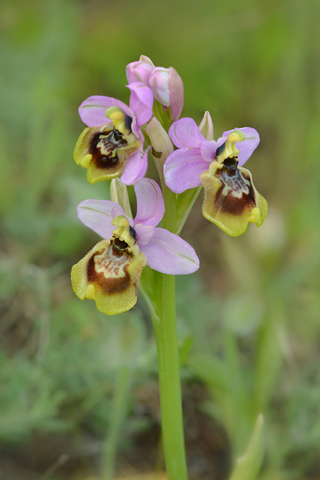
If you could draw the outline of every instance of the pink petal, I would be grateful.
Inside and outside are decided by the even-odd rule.
[[[175,193],[181,193],[185,190],[199,186],[201,184],[200,175],[209,169],[209,164],[203,160],[199,148],[190,149],[184,148],[175,151],[167,157],[164,167],[164,175],[167,186]]]
[[[141,82],[147,85],[149,80],[150,75],[153,68],[153,66],[143,61],[135,61],[137,62],[132,62],[127,65],[126,70],[126,74],[128,81],[128,83]]]
[[[119,215],[122,215],[122,213],[119,213],[119,208],[118,210],[119,205],[115,204],[115,207],[112,209],[111,214],[112,220]],[[124,212],[124,216],[126,217],[128,221],[130,226],[133,228],[133,219],[130,217]],[[120,207],[122,208],[121,205]]]
[[[204,161],[210,163],[212,162],[216,152],[217,147],[217,143],[213,140],[211,141],[204,141],[200,146],[201,155]]]
[[[148,152],[149,148],[144,152],[141,150],[130,156],[126,163],[123,174],[122,173],[121,180],[125,185],[131,185],[137,182],[143,178],[147,170],[148,164]]]
[[[184,102],[184,89],[182,80],[180,76],[177,72],[173,67],[169,67],[169,86],[170,98],[171,116],[173,122],[177,120],[180,116],[183,108]]]
[[[154,236],[155,231],[155,227],[154,227],[150,225],[144,225],[140,223],[133,226],[137,237],[137,242],[140,248],[143,246],[148,244],[153,236]]]
[[[134,224],[140,223],[146,225],[150,225],[154,227],[160,222],[163,216],[165,208],[161,190],[157,183],[153,180],[145,178],[135,184],[134,188],[137,200],[137,213],[134,220]]]
[[[146,256],[148,265],[153,269],[163,273],[175,275],[194,273],[199,267],[199,260],[194,249],[186,242],[178,236],[162,228],[155,228],[155,232],[152,238],[148,244],[140,247],[141,252]]]
[[[154,67],[149,79],[149,85],[156,100],[163,105],[170,106],[169,75],[169,69],[161,67]]]
[[[178,148],[193,147],[199,147],[200,145],[205,139],[194,120],[190,118],[183,118],[178,120],[172,124],[169,130],[169,135],[174,143]]]
[[[236,145],[239,150],[239,157],[238,155],[239,162],[239,166],[243,166],[250,157],[260,142],[260,137],[258,133],[254,128],[248,127],[244,127],[240,128],[237,128],[224,132],[222,136],[223,141],[225,141],[228,135],[235,130],[241,130],[245,135],[245,139],[241,142],[237,142]]]
[[[108,240],[112,235],[112,231],[116,228],[111,223],[114,217],[118,215],[125,215],[123,210],[120,206],[109,200],[99,200],[89,199],[80,203],[77,208],[78,216],[82,223],[91,229],[103,238]]]
[[[106,110],[113,106],[117,106],[123,110],[129,117],[133,118],[134,115],[132,110],[125,104],[119,100],[115,99],[111,97],[101,96],[92,96],[88,98],[80,105],[79,110],[79,114],[82,120],[86,125],[90,127],[101,126],[111,121],[111,120],[106,117]]]
[[[131,92],[130,99],[130,107],[134,113],[137,120],[137,124],[139,127],[143,125],[149,121],[153,114],[152,110],[153,106],[153,96],[152,92],[150,88],[144,84],[140,82],[135,82],[127,85]]]

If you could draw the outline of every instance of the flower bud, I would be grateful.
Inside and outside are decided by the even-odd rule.
[[[154,67],[154,65],[151,60],[147,57],[142,55],[139,60],[140,61],[132,62],[126,66],[126,72],[127,78],[129,84],[135,82],[141,82],[148,85],[150,75]]]
[[[149,85],[153,92],[155,99],[161,103],[161,104],[166,106],[170,106],[169,78],[169,69],[161,67],[155,67],[149,79]]]
[[[184,95],[182,79],[173,67],[169,67],[168,69],[161,67],[155,67],[152,71],[149,80],[149,85],[152,90],[155,99],[165,106],[170,106],[171,110],[172,121],[177,120],[182,112]]]

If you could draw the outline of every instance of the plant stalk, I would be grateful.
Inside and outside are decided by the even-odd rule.
[[[175,275],[161,274],[162,279],[160,293],[160,322],[154,322],[158,355],[160,396],[162,425],[162,436],[166,468],[169,480],[187,480],[188,477],[187,472],[184,439],[179,362],[178,341],[176,321],[175,280]],[[172,232],[176,231],[176,195],[163,185],[163,194],[165,202],[165,213],[162,223],[162,227]]]

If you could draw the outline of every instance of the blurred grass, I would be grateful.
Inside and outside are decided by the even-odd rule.
[[[184,382],[202,381],[212,394],[202,407],[226,429],[235,456],[243,452],[258,412],[265,413],[267,453],[262,478],[315,478],[319,473],[320,428],[318,351],[319,347],[320,204],[319,135],[320,124],[318,2],[247,0],[236,2],[164,0],[154,3],[146,0],[111,2],[93,1],[33,0],[27,2],[3,0],[1,8],[0,145],[1,165],[0,186],[1,239],[0,270],[1,326],[0,439],[3,446],[25,444],[38,432],[67,432],[76,439],[87,431],[100,441],[100,455],[110,423],[114,385],[129,338],[135,339],[128,358],[133,374],[120,448],[129,449],[134,430],[146,428],[145,420],[135,413],[135,388],[156,378],[156,360],[150,325],[143,303],[127,316],[104,318],[89,301],[83,303],[74,297],[69,281],[70,267],[98,240],[77,221],[75,206],[85,198],[107,198],[108,188],[105,184],[88,185],[84,172],[72,160],[73,146],[83,127],[76,108],[88,95],[103,94],[127,100],[125,65],[143,54],[150,56],[156,65],[174,66],[183,78],[185,89],[184,115],[200,120],[205,109],[212,113],[216,138],[226,129],[247,125],[259,129],[262,143],[249,163],[257,187],[268,200],[271,212],[262,228],[251,226],[242,238],[229,239],[201,217],[195,206],[183,234],[198,250],[202,265],[199,276],[178,279],[178,311]]]

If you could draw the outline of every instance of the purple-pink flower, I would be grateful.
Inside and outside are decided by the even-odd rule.
[[[206,139],[192,118],[183,118],[174,123],[168,131],[173,143],[179,148],[168,156],[164,166],[164,175],[167,186],[174,192],[179,194],[189,189],[204,185],[205,197],[202,209],[203,216],[214,223],[231,236],[238,236],[245,232],[249,222],[255,223],[258,227],[264,222],[267,212],[267,202],[254,187],[252,180],[251,173],[243,167],[259,143],[259,134],[255,129],[248,127],[226,131],[217,141]],[[212,134],[212,125],[211,118],[207,114],[207,119],[202,122],[201,128],[206,129],[210,138]]]
[[[103,180],[114,178],[122,174],[121,180],[127,185],[132,184],[144,177],[147,169],[147,151],[143,151],[144,137],[140,127],[149,121],[152,116],[153,96],[151,89],[141,82],[133,82],[128,86],[130,90],[130,102],[128,106],[120,100],[104,96],[92,96],[86,99],[79,107],[79,113],[83,122],[88,126],[80,136],[75,148],[74,155],[76,163],[88,169],[88,180],[92,183]]]
[[[164,168],[165,181],[169,188],[176,193],[181,193],[186,190],[201,185],[201,174],[209,169],[210,164],[216,159],[219,154],[219,147],[222,147],[225,143],[229,134],[235,131],[239,131],[243,133],[245,137],[243,141],[235,143],[239,151],[238,158],[239,166],[243,166],[260,142],[260,138],[258,133],[254,128],[246,127],[225,131],[222,136],[217,141],[211,140],[207,140],[202,134],[195,121],[191,118],[183,118],[173,123],[169,130],[169,134],[172,141],[178,148],[167,159]]]
[[[78,207],[78,216],[82,222],[106,240],[100,242],[79,262],[72,268],[72,282],[75,293],[82,299],[87,298],[93,298],[96,302],[98,309],[107,314],[119,313],[130,309],[137,302],[136,286],[143,268],[146,264],[158,272],[175,275],[194,273],[199,267],[199,260],[193,248],[181,238],[165,229],[157,227],[164,214],[164,202],[160,188],[155,181],[145,178],[134,185],[137,201],[137,212],[134,219],[127,216],[121,206],[109,200],[87,200],[80,203]]]

